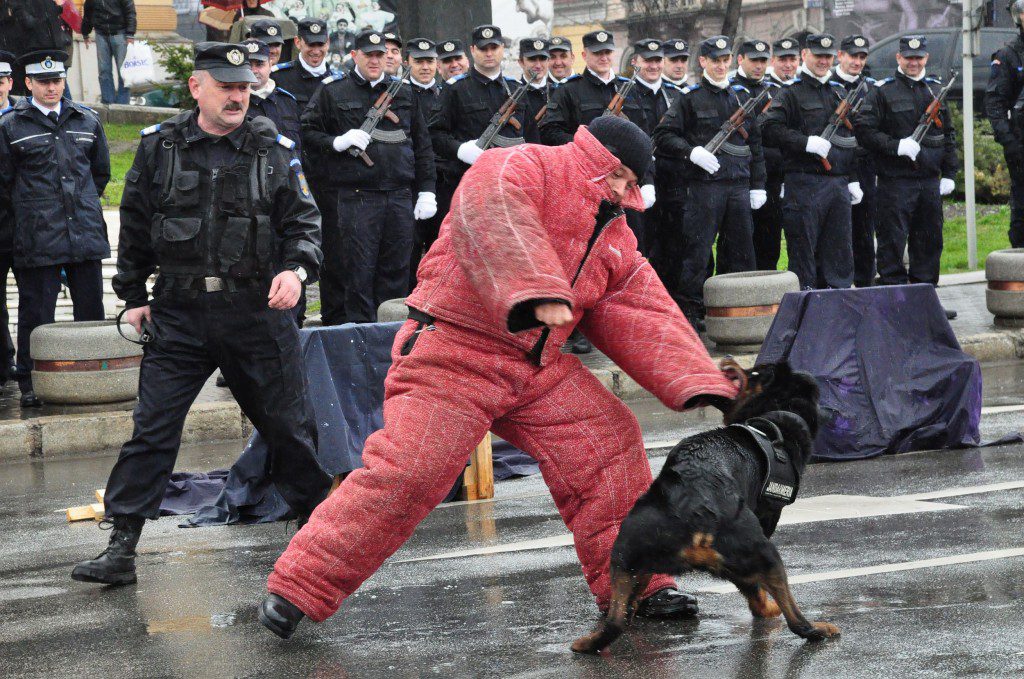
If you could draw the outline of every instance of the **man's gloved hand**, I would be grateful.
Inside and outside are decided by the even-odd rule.
[[[851,205],[856,205],[862,202],[864,194],[859,182],[853,182],[848,184],[848,188],[851,198]]]
[[[370,134],[358,128],[354,128],[335,138],[333,142],[333,147],[335,151],[342,152],[352,147],[355,147],[362,151],[366,149],[371,140]]]
[[[939,187],[940,196],[948,196],[954,191],[955,187],[955,183],[953,179],[945,178],[940,179],[940,189]]]
[[[751,209],[756,211],[762,207],[767,201],[767,194],[766,190],[750,190],[749,192]]]
[[[643,199],[645,210],[650,208],[656,203],[656,193],[654,185],[650,184],[647,184],[640,187],[640,191]]]
[[[831,142],[830,142],[820,136],[812,135],[808,137],[806,145],[806,152],[817,155],[823,158],[827,158],[832,146]]]
[[[419,192],[416,203],[414,207],[414,219],[421,220],[429,219],[437,214],[437,208],[436,195],[431,192]]]
[[[476,140],[470,140],[461,144],[457,152],[457,158],[468,165],[473,165],[484,151],[477,145]]]
[[[920,152],[921,148],[920,144],[913,139],[908,137],[900,140],[898,147],[898,156],[903,156],[909,158],[911,161],[915,161]]]
[[[692,149],[689,157],[690,161],[702,168],[710,174],[715,174],[720,168],[720,163],[714,155],[701,146],[697,146]]]

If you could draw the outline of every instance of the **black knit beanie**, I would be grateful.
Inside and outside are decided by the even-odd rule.
[[[594,137],[600,141],[620,162],[629,168],[637,175],[638,179],[642,179],[651,162],[653,149],[651,139],[635,124],[628,120],[615,116],[610,115],[597,118],[589,124],[588,129]]]

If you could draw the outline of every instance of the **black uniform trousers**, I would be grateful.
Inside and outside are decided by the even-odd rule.
[[[337,217],[337,190],[326,183],[318,181],[317,183],[310,182],[310,190],[321,214],[322,228],[322,243],[323,261],[320,272],[320,294],[322,322],[324,326],[339,325],[346,322],[345,311],[345,270],[343,262],[344,243]]]
[[[658,198],[650,214],[654,228],[648,230],[648,244],[651,251],[649,254],[652,266],[674,299],[679,299],[679,286],[684,254],[684,220],[687,192],[687,181],[678,178],[672,184],[664,183],[656,187]]]
[[[104,319],[102,265],[100,260],[36,267],[18,268],[14,270],[18,288],[18,325],[16,378],[23,393],[33,390],[31,373],[33,365],[30,353],[30,337],[33,330],[39,326],[54,323],[57,299],[61,288],[61,270],[65,272],[73,304],[73,317],[75,321],[95,321]]]
[[[859,204],[852,206],[852,237],[854,272],[854,284],[859,288],[873,286],[876,275],[875,236],[875,226],[877,214],[877,174],[870,164],[858,163],[858,179],[864,195],[862,200]]]
[[[708,266],[716,236],[728,241],[728,254],[719,250],[718,273],[733,273],[754,270],[755,262],[752,240],[752,225],[748,179],[688,182],[686,204],[683,223],[683,256],[679,274],[676,302],[689,315],[699,314],[703,307],[703,285],[707,277]]]
[[[305,382],[298,331],[291,312],[267,307],[267,286],[260,285],[233,292],[174,291],[161,294],[150,304],[156,339],[145,347],[139,382],[139,400],[134,412],[134,434],[124,446],[107,482],[105,500],[107,516],[138,516],[155,519],[177,456],[186,414],[210,375],[219,367],[242,411],[267,442],[270,455],[269,477],[283,498],[298,515],[308,515],[327,494],[331,481],[316,461],[317,429]]]
[[[1010,204],[1011,212],[1008,236],[1011,247],[1016,248],[1024,248],[1024,164],[1006,159],[1010,177]]]
[[[783,175],[769,174],[766,183],[767,202],[759,209],[752,212],[753,230],[753,244],[757,270],[776,270],[781,252],[781,241],[783,226],[783,199],[781,195],[783,184]]]
[[[409,270],[414,234],[413,204],[411,190],[406,188],[387,191],[369,191],[360,189],[340,188],[338,192],[338,218],[344,244],[343,263],[346,275],[345,311],[347,322],[362,323],[376,322],[378,306],[385,301],[406,296],[409,279]]]
[[[11,371],[15,355],[14,345],[10,331],[10,318],[7,303],[7,284],[8,274],[13,268],[13,254],[4,252],[0,257],[0,325],[3,325],[0,329],[0,387],[12,377]]]
[[[877,238],[878,242],[877,262],[881,284],[928,283],[934,285],[938,283],[943,242],[943,221],[942,202],[939,190],[940,178],[880,178],[878,192]],[[904,250],[909,249],[910,271],[904,265]]]
[[[850,288],[853,280],[853,261],[851,231],[851,209],[848,176],[837,177],[800,173],[790,173],[785,176],[785,196],[783,200],[784,225],[789,259],[789,270],[797,275],[802,289],[829,288]]]

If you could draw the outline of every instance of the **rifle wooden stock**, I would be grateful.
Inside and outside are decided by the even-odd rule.
[[[369,167],[373,167],[374,163],[368,155],[365,150],[358,151],[358,157],[362,159],[365,164]]]
[[[534,120],[539,123],[543,118],[546,114],[548,106],[546,103],[538,112],[534,117]]]

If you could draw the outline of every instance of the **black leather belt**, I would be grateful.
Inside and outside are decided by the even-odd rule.
[[[195,277],[167,275],[168,289],[173,290],[181,290],[201,292],[219,292],[224,291],[233,292],[255,288],[261,285],[261,279],[249,278],[242,279],[211,277]]]

